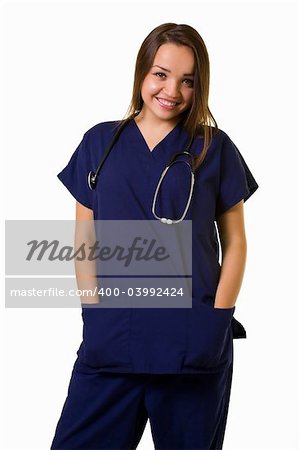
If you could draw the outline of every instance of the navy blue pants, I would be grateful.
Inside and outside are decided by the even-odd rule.
[[[222,449],[229,405],[233,368],[233,363],[223,372],[208,374],[132,374],[99,372],[101,373],[90,373],[84,369],[84,365],[77,360],[74,364],[67,395],[51,446],[51,450],[67,449],[104,450],[136,449],[141,438],[148,419],[149,419],[155,449],[173,450],[180,449],[199,450]]]

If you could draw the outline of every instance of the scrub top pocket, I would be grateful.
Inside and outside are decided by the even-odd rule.
[[[110,369],[123,367],[125,369],[129,367],[129,340],[130,318],[130,310],[123,308],[112,308],[82,307],[83,331],[83,341],[80,348],[80,360],[86,365],[97,368],[108,368]]]
[[[193,306],[188,317],[187,350],[184,362],[184,366],[200,370],[204,369],[213,371],[222,370],[224,366],[230,363],[232,355],[232,341],[233,337],[231,323],[235,307],[229,308],[214,308],[214,307],[199,301],[193,300]]]

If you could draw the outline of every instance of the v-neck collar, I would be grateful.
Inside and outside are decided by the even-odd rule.
[[[158,142],[152,150],[151,151],[138,125],[134,118],[130,121],[133,122],[133,125],[137,131],[138,134],[143,143],[144,146],[148,154],[151,155],[156,156],[158,151],[159,151],[159,147],[164,144],[168,139],[168,141],[173,138],[180,126],[181,121],[179,121],[173,129],[168,132],[162,140]]]

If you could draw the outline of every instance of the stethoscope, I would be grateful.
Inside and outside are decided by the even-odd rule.
[[[154,194],[152,205],[152,212],[155,218],[163,223],[170,224],[176,224],[184,220],[185,217],[190,205],[193,193],[194,187],[195,160],[194,156],[190,151],[194,138],[194,136],[192,135],[187,145],[186,150],[180,151],[175,153],[163,171],[161,175]],[[189,167],[191,174],[191,180],[188,200],[184,211],[181,217],[176,220],[168,218],[162,217],[157,216],[156,211],[156,201],[160,186],[170,167],[177,162],[181,162],[185,163]],[[88,184],[90,189],[95,190],[97,178],[102,167],[113,146],[124,128],[131,119],[132,118],[125,119],[116,132],[111,142],[104,155],[95,172],[90,171],[87,178]],[[177,160],[178,155],[189,155],[191,159],[191,166],[188,161],[182,160]],[[138,112],[134,114],[134,117],[140,113]]]

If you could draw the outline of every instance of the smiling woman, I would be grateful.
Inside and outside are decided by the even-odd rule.
[[[141,222],[152,227],[152,220],[160,219],[155,224],[176,235],[184,267],[190,263],[184,258],[189,256],[192,269],[191,307],[158,307],[157,301],[145,308],[101,308],[96,303],[82,308],[83,339],[77,354],[65,404],[50,449],[133,449],[137,447],[148,419],[156,448],[222,450],[229,403],[233,368],[233,338],[247,337],[245,329],[233,316],[245,268],[246,242],[243,207],[258,186],[241,153],[225,131],[219,129],[208,107],[209,85],[209,58],[203,39],[195,29],[185,24],[165,23],[152,30],[143,42],[137,55],[132,97],[125,119],[99,123],[87,130],[68,163],[58,176],[77,201],[76,220]],[[138,287],[142,277],[155,288],[157,279],[167,278],[166,264],[153,275],[143,261],[139,261],[137,273],[128,277],[131,287]],[[192,229],[182,236],[177,227],[178,218],[192,222]],[[186,147],[192,160],[191,195],[189,170],[184,160]],[[166,176],[161,178],[179,151],[180,164],[173,164]],[[110,226],[109,235],[115,243],[119,235]],[[101,161],[105,161],[96,177],[90,176]],[[132,231],[132,222],[127,222],[120,232]],[[176,276],[177,283],[188,277],[185,272]],[[190,240],[190,252],[184,252],[183,244]],[[162,179],[158,195],[156,189]]]
[[[135,119],[138,126],[141,131],[148,146],[151,150],[156,146],[159,141],[163,139],[168,132],[175,127],[180,119],[180,114],[190,108],[193,98],[193,80],[185,76],[193,76],[194,66],[194,57],[193,52],[189,47],[185,46],[168,43],[160,46],[155,56],[154,63],[150,71],[145,77],[142,85],[141,94],[144,103],[141,111]],[[156,68],[164,70],[157,72]]]
[[[194,57],[193,52],[189,47],[168,43],[160,46],[155,56],[154,63],[151,70],[145,78],[142,85],[141,93],[144,103],[144,107],[142,111],[142,116],[150,120],[157,119],[164,121],[166,118],[170,125],[174,125],[177,123],[179,114],[187,110],[191,105],[193,97],[193,79],[186,78],[188,72],[193,77],[194,65]],[[160,68],[164,72],[156,72],[156,67]],[[173,113],[167,114],[168,111],[173,111]]]

